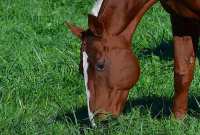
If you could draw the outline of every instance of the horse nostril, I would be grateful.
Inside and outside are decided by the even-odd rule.
[[[104,63],[97,63],[95,66],[96,70],[99,71],[103,71],[104,69]]]

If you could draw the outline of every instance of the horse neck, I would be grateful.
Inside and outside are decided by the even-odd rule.
[[[130,24],[132,20],[137,19],[138,22],[138,24],[143,15],[147,10],[150,7],[157,1],[155,0],[104,0],[100,10],[99,12],[98,19],[104,24],[104,28],[105,28],[107,32],[113,35],[117,34],[121,32]],[[145,9],[144,11],[144,6],[146,8]]]

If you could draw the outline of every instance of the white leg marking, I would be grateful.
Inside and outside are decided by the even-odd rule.
[[[88,60],[88,56],[86,52],[84,50],[83,55],[83,63],[84,77],[85,84],[86,90],[87,99],[88,113],[90,121],[93,127],[97,126],[96,125],[94,121],[94,114],[90,111],[90,107],[89,103],[90,99],[90,92],[88,88],[88,73],[87,72],[89,64],[87,60]]]
[[[103,2],[103,0],[96,0],[96,1],[91,11],[91,14],[97,17],[99,13],[101,6]]]

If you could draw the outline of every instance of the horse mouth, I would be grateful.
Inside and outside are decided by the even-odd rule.
[[[112,113],[104,111],[96,111],[95,114],[95,120],[102,121],[104,121],[110,118],[111,116],[112,118]]]
[[[91,126],[94,128],[97,128],[99,124],[102,125],[102,123],[105,127],[105,124],[109,123],[110,120],[113,120],[113,116],[112,113],[103,111],[96,111],[92,113],[94,114],[92,120],[90,119]]]

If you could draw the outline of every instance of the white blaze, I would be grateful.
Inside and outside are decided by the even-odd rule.
[[[88,88],[88,75],[87,71],[89,66],[88,60],[88,56],[86,52],[84,50],[83,55],[83,68],[84,72],[83,70],[84,74],[84,78],[86,91],[87,99],[88,113],[90,121],[93,127],[97,126],[96,125],[94,121],[94,114],[90,111],[90,107],[89,103],[90,99],[90,92]]]
[[[97,17],[99,13],[101,6],[103,2],[103,0],[96,0],[96,1],[91,11],[91,14]]]

